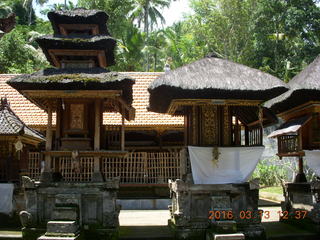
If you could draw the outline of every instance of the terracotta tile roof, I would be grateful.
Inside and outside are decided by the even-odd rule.
[[[131,72],[126,72],[125,74],[137,80],[133,87],[133,102],[132,106],[136,109],[136,116],[134,121],[126,121],[126,125],[131,126],[147,126],[166,125],[183,126],[184,122],[183,117],[174,117],[169,115],[150,112],[147,111],[147,107],[149,102],[149,95],[147,88],[152,81],[164,73]],[[28,100],[13,88],[6,84],[6,81],[15,76],[13,75],[2,74],[0,77],[0,96],[2,97],[6,96],[13,111],[19,116],[22,121],[31,126],[45,126],[47,123],[47,114],[42,110]],[[119,113],[105,113],[103,123],[106,125],[121,125],[121,117]],[[55,125],[55,114],[53,123]]]

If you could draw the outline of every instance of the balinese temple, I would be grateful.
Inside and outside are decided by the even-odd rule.
[[[39,133],[25,125],[19,118],[11,109],[9,104],[6,98],[1,98],[0,107],[0,182],[20,182],[20,177],[27,174],[35,174],[27,172],[29,168],[28,156],[28,152],[31,150],[39,149],[39,144],[45,141],[44,137]]]
[[[219,232],[236,233],[235,239],[258,239],[263,238],[264,233],[259,216],[258,203],[258,184],[248,181],[258,162],[264,149],[262,138],[263,127],[276,122],[275,116],[262,106],[263,102],[279,95],[287,91],[286,85],[279,79],[263,72],[226,60],[213,57],[208,57],[166,73],[157,79],[149,86],[151,111],[176,115],[183,115],[185,119],[185,146],[187,150],[186,157],[190,159],[192,174],[181,180],[172,181],[169,183],[172,199],[170,224],[176,233],[178,239],[204,239],[218,239]],[[246,220],[240,217],[240,211],[249,211],[254,217]],[[207,221],[209,212],[211,224]],[[218,211],[219,217],[214,214]],[[223,212],[231,215],[225,214],[223,218]]]
[[[265,103],[265,107],[269,107],[275,114],[285,122],[277,129],[268,136],[272,138],[277,138],[278,144],[278,151],[277,155],[281,158],[286,157],[293,157],[297,163],[299,171],[295,179],[294,183],[288,183],[284,185],[285,201],[283,209],[292,213],[297,209],[306,209],[311,212],[319,211],[319,195],[320,187],[318,182],[307,182],[304,170],[304,161],[313,172],[319,177],[320,175],[320,86],[319,78],[320,74],[320,55],[313,62],[291,80],[288,84],[290,88],[287,92]],[[320,218],[309,214],[308,216],[318,223],[320,223]]]
[[[10,32],[14,27],[16,23],[15,16],[15,15],[16,14],[12,13],[10,14],[5,18],[0,18],[0,38],[5,34]]]
[[[105,178],[102,170],[107,163],[105,159],[123,157],[128,153],[124,149],[124,121],[133,119],[136,111],[132,107],[132,87],[134,80],[124,75],[114,72],[110,72],[105,68],[114,64],[114,50],[116,42],[109,34],[106,25],[108,17],[105,12],[93,10],[78,9],[71,11],[61,11],[47,13],[55,32],[53,36],[44,36],[37,39],[38,43],[43,50],[48,60],[55,68],[46,69],[29,75],[22,75],[7,81],[10,85],[32,102],[47,112],[48,116],[46,134],[45,159],[44,170],[39,183],[27,177],[22,178],[27,200],[26,212],[21,212],[21,220],[23,227],[24,235],[33,238],[38,234],[44,234],[38,239],[48,239],[56,235],[71,236],[76,239],[82,234],[91,238],[96,235],[95,239],[110,239],[117,236],[119,207],[116,203],[117,193],[119,186],[119,179],[113,179]],[[102,117],[104,112],[119,112],[122,117],[121,137],[119,143],[119,150],[107,151],[102,124]],[[56,131],[53,137],[53,114],[56,114]],[[46,232],[40,232],[45,227]],[[77,180],[76,182],[67,179]]]

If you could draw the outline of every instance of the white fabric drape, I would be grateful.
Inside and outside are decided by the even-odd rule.
[[[0,213],[3,213],[8,214],[12,212],[13,204],[12,205],[13,195],[14,185],[9,183],[10,184],[5,183],[1,183],[0,186]]]
[[[213,147],[199,147],[189,146],[188,148],[190,157],[193,179],[195,184],[216,184],[239,183],[246,182],[251,176],[264,150],[264,147],[218,147],[219,155],[219,159],[217,165],[213,161]]]
[[[306,163],[310,169],[311,168],[316,174],[316,175],[320,176],[320,150],[312,150],[314,151],[308,150],[304,150],[305,154]]]

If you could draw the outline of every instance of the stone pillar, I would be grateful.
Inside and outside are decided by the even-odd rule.
[[[94,143],[94,151],[100,151],[100,141],[101,123],[101,119],[102,121],[101,114],[102,116],[101,107],[101,101],[99,100],[95,100],[95,124]],[[103,180],[102,173],[101,175],[100,168],[100,158],[99,156],[95,156],[94,159],[94,170],[92,178],[92,181],[97,182],[102,182]]]

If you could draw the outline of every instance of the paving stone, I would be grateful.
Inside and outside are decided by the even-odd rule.
[[[76,222],[77,221],[49,221],[47,224],[47,233],[70,233],[75,234],[78,230],[78,226]]]
[[[240,233],[235,233],[237,234],[216,234],[213,239],[214,240],[244,240],[245,238],[244,234]]]

